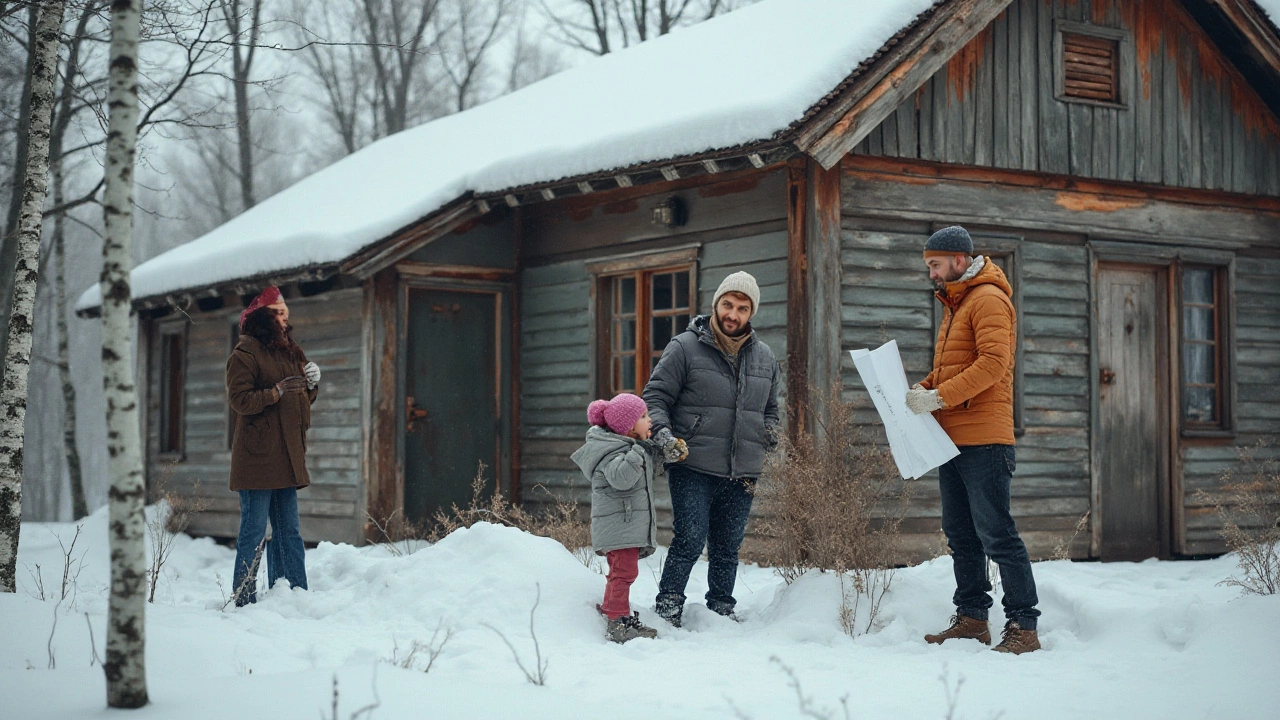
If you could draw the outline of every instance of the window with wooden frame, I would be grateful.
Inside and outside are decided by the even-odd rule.
[[[159,327],[158,333],[159,355],[159,387],[158,400],[159,420],[158,452],[163,455],[180,456],[184,449],[184,424],[186,349],[186,323]]]
[[[1220,266],[1183,265],[1180,269],[1179,297],[1180,315],[1179,349],[1181,417],[1184,434],[1219,434],[1232,431],[1230,370],[1228,341],[1229,315],[1227,305],[1227,269]]]
[[[1054,45],[1055,90],[1058,99],[1065,102],[1079,102],[1114,107],[1125,107],[1127,90],[1123,81],[1125,68],[1130,66],[1128,35],[1124,30],[1081,23],[1059,21],[1056,26]]]
[[[629,257],[589,264],[588,269],[596,278],[596,361],[598,394],[607,398],[622,392],[640,393],[670,340],[686,329],[696,310],[696,248]]]

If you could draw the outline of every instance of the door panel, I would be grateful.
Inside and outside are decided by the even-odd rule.
[[[1166,424],[1160,412],[1167,374],[1162,361],[1160,325],[1162,318],[1158,269],[1117,265],[1099,269],[1098,307],[1100,436],[1099,441],[1099,473],[1101,537],[1100,553],[1103,560],[1137,560],[1168,555],[1163,540],[1166,514],[1162,508],[1166,479],[1162,457]]]
[[[498,379],[499,375],[498,293],[427,289],[409,289],[407,315],[404,438],[404,513],[408,520],[419,523],[430,519],[437,509],[448,508],[453,502],[465,507],[471,496],[471,484],[480,461],[486,465],[485,477],[494,478],[500,451]]]

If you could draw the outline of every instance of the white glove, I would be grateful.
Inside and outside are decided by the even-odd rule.
[[[317,387],[321,377],[321,372],[318,366],[313,362],[308,362],[303,369],[304,374],[307,380],[308,389],[313,389]]]
[[[913,413],[920,414],[929,413],[938,410],[943,409],[944,405],[939,396],[937,390],[926,390],[916,385],[907,392],[905,401],[907,406]]]

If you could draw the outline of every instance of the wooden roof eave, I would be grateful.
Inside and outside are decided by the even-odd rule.
[[[1280,118],[1280,27],[1270,21],[1262,9],[1252,0],[1184,0],[1184,6],[1205,29],[1221,50],[1231,61],[1275,114]]]
[[[905,99],[915,92],[957,52],[1000,15],[1013,0],[953,0],[936,6],[867,67],[862,68],[842,92],[799,128],[794,140],[797,148],[814,158],[826,169],[832,168],[878,125],[892,114]]]

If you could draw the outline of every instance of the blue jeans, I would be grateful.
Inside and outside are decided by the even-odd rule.
[[[709,557],[707,607],[723,616],[731,613],[736,603],[732,595],[736,579],[738,556],[753,498],[755,479],[731,479],[705,474],[681,465],[670,465],[667,471],[672,503],[674,536],[664,564],[656,602],[658,613],[668,618],[680,614],[686,598],[684,593],[692,568],[706,546]]]
[[[951,552],[957,588],[952,599],[958,614],[982,621],[988,620],[988,610],[993,604],[986,562],[988,557],[998,565],[1003,589],[1002,603],[1007,620],[1017,621],[1024,630],[1035,630],[1040,612],[1036,607],[1038,600],[1029,556],[1010,512],[1010,484],[1015,465],[1015,448],[1009,444],[959,447],[960,455],[940,467],[942,524]]]
[[[236,602],[237,607],[256,602],[256,576],[259,558],[258,551],[264,540],[268,519],[272,525],[273,539],[265,544],[263,554],[266,558],[269,586],[273,586],[277,579],[284,577],[294,587],[307,588],[305,565],[305,547],[300,534],[297,495],[296,487],[272,490],[239,490],[241,514],[237,543],[232,592],[239,592]]]

